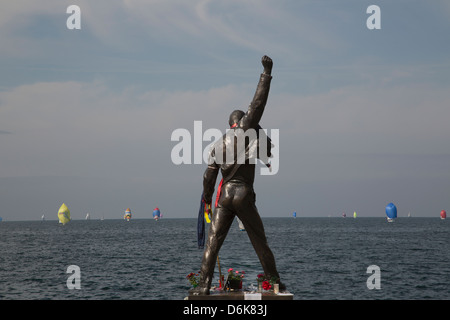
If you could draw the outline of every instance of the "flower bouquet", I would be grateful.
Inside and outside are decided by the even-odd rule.
[[[229,268],[228,271],[227,281],[227,285],[226,286],[230,289],[235,289],[233,290],[242,289],[242,282],[245,276],[245,272],[243,271],[234,271],[234,269],[233,268]]]
[[[257,279],[256,279],[258,282],[258,286],[259,290],[271,291],[274,287],[274,285],[279,279],[275,277],[269,277],[264,274],[258,274]]]
[[[196,288],[198,286],[199,282],[199,273],[194,273],[192,272],[186,276],[186,280],[187,278],[188,280],[193,287],[194,288]]]

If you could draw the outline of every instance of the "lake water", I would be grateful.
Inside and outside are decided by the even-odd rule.
[[[54,221],[0,222],[0,299],[81,299],[104,300],[118,299],[183,300],[190,286],[185,278],[189,272],[198,272],[203,251],[197,248],[196,229],[197,219],[162,219],[157,222],[150,219],[136,219],[128,222],[121,220],[75,220],[63,226]],[[383,218],[263,218],[269,244],[275,256],[279,272],[289,291],[294,294],[294,299],[450,299],[450,221],[437,218],[399,218],[391,224]],[[245,286],[256,285],[256,276],[262,269],[245,232],[240,231],[235,221],[219,255],[223,274],[229,268],[246,271]],[[80,267],[80,289],[68,290],[67,281],[72,274],[66,271],[71,264]],[[371,264],[380,267],[380,289],[368,290],[367,281],[372,274],[366,271]],[[218,282],[218,268],[213,285]]]

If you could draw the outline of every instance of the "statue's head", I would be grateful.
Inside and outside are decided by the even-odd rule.
[[[230,115],[229,120],[229,124],[232,129],[240,120],[245,114],[242,110],[234,110]]]

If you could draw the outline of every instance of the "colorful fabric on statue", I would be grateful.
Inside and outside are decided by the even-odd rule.
[[[223,179],[222,179],[219,184],[216,197],[215,206],[213,207],[217,207],[218,206],[218,202],[221,194],[221,190],[223,182]]]
[[[203,199],[203,194],[202,192],[201,198],[199,211],[198,216],[197,237],[198,242],[198,246],[199,250],[204,248],[205,238],[206,237],[205,224],[204,212],[205,210],[205,203]]]

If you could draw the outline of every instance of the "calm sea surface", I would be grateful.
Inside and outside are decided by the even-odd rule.
[[[188,273],[198,271],[201,263],[202,251],[197,248],[196,231],[196,219],[163,219],[159,221],[135,219],[128,222],[121,220],[75,220],[64,226],[54,221],[0,222],[0,299],[124,299],[181,300],[186,296],[189,285],[185,278]],[[391,224],[383,218],[263,218],[269,244],[274,253],[282,280],[296,299],[450,299],[450,221],[437,218],[399,218]],[[230,268],[246,271],[245,286],[256,285],[256,276],[262,269],[245,232],[240,231],[236,222],[232,227],[219,256],[222,272]],[[79,266],[81,275],[81,290],[68,290],[67,281],[72,274],[66,272],[69,265]],[[371,264],[380,267],[381,289],[368,290],[367,281],[371,274],[366,271]],[[213,284],[218,281],[218,268]]]

